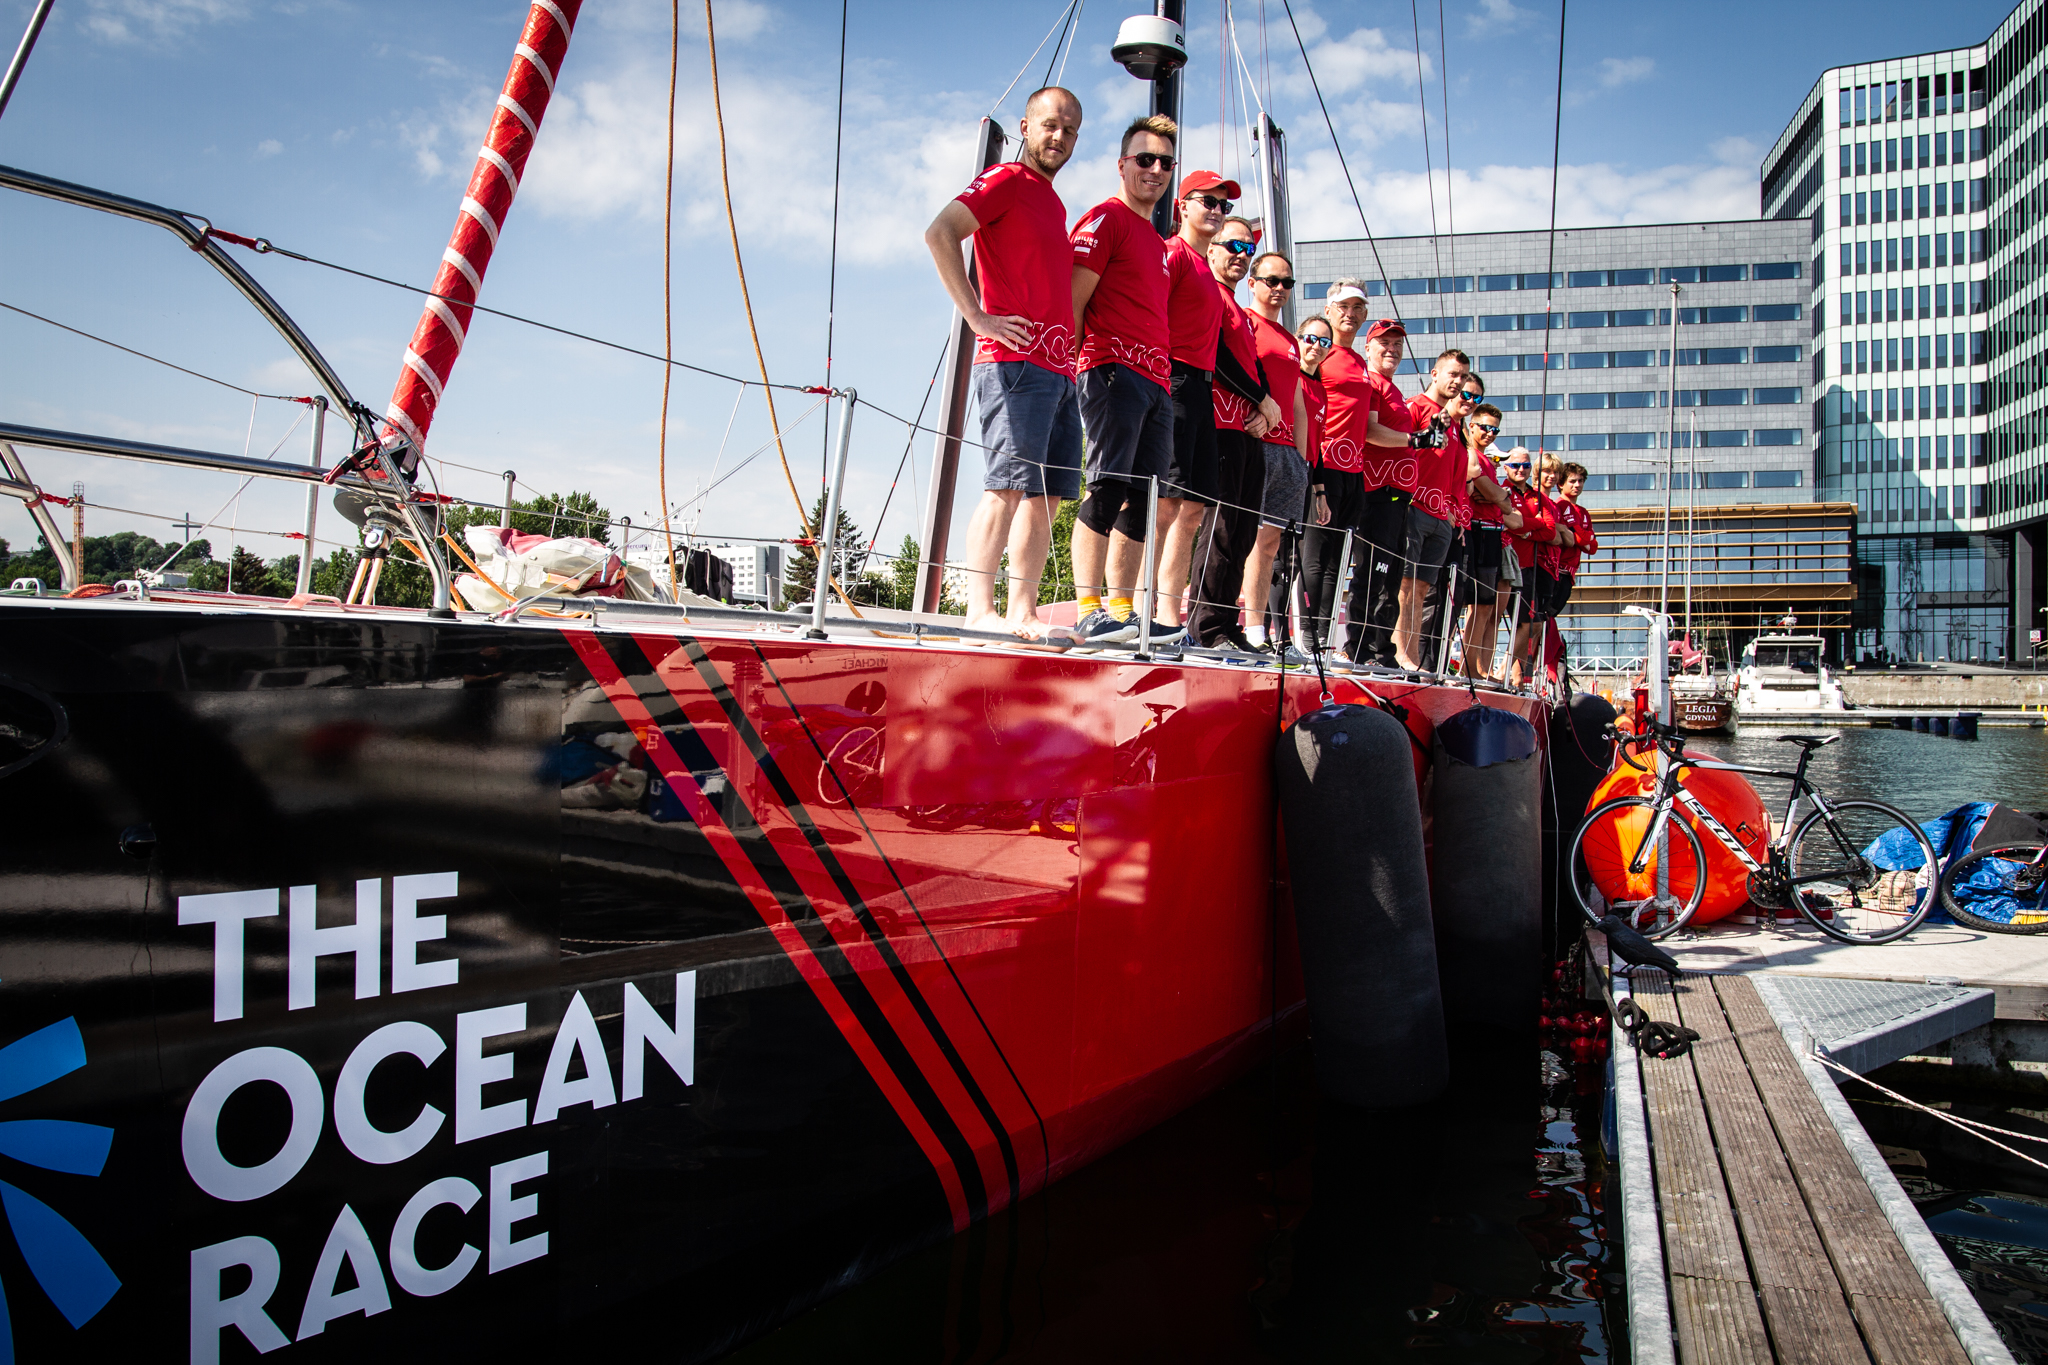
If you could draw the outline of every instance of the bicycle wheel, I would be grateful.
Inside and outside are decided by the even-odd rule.
[[[1894,941],[1918,926],[1937,902],[1935,850],[1917,824],[1897,809],[1875,801],[1849,800],[1810,814],[1800,824],[1791,843],[1789,856],[1795,901],[1803,914],[1822,931],[1844,942],[1870,944]]]
[[[1983,931],[2014,934],[2037,934],[2048,930],[2048,866],[2037,862],[2044,845],[2037,842],[2005,845],[1976,851],[1955,859],[1941,877],[1940,890],[1943,906],[1958,922]]]
[[[1660,875],[1660,851],[1652,848],[1641,872],[1632,872],[1629,866],[1650,828],[1656,804],[1648,798],[1637,796],[1606,801],[1589,813],[1576,834],[1570,855],[1574,895],[1588,922],[1597,923],[1603,913],[1613,913],[1649,938],[1661,938],[1686,925],[1701,902],[1707,884],[1705,852],[1695,831],[1675,814],[1667,821]]]

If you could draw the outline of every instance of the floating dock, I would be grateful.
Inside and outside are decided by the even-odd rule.
[[[1632,1354],[1638,1365],[1719,1365],[1723,1362],[1874,1362],[1878,1365],[2009,1365],[2012,1357],[1850,1110],[1819,1056],[1860,1072],[1985,1029],[1997,1010],[1994,991],[1951,983],[1895,982],[1753,974],[1756,957],[1727,961],[1735,970],[1668,981],[1661,973],[1643,972],[1633,986],[1635,1002],[1651,1017],[1700,1034],[1689,1055],[1663,1059],[1638,1053],[1619,1029],[1614,1036],[1615,1124]],[[1628,978],[1615,976],[1616,1001],[1632,991]]]

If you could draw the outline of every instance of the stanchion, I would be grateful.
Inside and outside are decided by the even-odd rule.
[[[1141,571],[1136,618],[1138,623],[1137,658],[1148,659],[1152,656],[1149,648],[1156,597],[1156,581],[1158,476],[1147,476],[1147,489],[1145,525],[1146,532],[1144,548],[1141,557]]]
[[[807,633],[809,639],[822,640],[827,638],[824,627],[832,577],[831,559],[849,452],[851,418],[857,398],[857,391],[850,387],[840,392],[841,405],[835,474],[828,496],[823,523],[817,532],[816,569],[814,576],[812,629]]]

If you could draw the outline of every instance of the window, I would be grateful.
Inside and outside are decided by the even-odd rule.
[[[1970,244],[1971,250],[1970,259],[1972,263],[1983,263],[1986,259],[1987,232],[1983,229],[1970,232]],[[1960,259],[1961,245],[1959,240],[1956,253]]]
[[[1565,325],[1565,315],[1561,313],[1551,313],[1547,314],[1527,314],[1519,315],[1520,330],[1544,331],[1547,327],[1561,327]]]
[[[1977,178],[1970,181],[1970,211],[1975,212],[1985,211],[1986,206],[1986,189],[1987,181],[1983,178]],[[1973,259],[1982,260],[1982,255],[1974,255]]]
[[[1886,240],[1886,250],[1887,256],[1886,271],[1893,272],[1899,270],[1898,238]]]
[[[1917,83],[1917,111],[1920,118],[1929,116],[1930,88],[1930,78],[1926,76],[1919,76]],[[1923,148],[1926,140],[1923,136],[1922,142]]]
[[[1782,263],[1762,263],[1753,267],[1752,275],[1755,280],[1794,280],[1802,278],[1800,262],[1784,262]]]
[[[1609,395],[1611,407],[1625,409],[1650,408],[1658,406],[1658,401],[1661,396],[1660,392],[1655,390],[1617,392]]]
[[[1923,285],[1918,288],[1919,314],[1922,319],[1930,316],[1932,293],[1932,287]]]
[[[1653,489],[1655,485],[1655,476],[1646,473],[1611,474],[1612,487],[1614,491],[1641,491]]]
[[[1868,257],[1869,244],[1863,241],[1859,241],[1854,244],[1855,252],[1855,273],[1859,275],[1868,273],[1869,268]]]
[[[1789,346],[1761,346],[1753,348],[1753,358],[1756,363],[1797,363],[1802,357],[1802,347],[1797,345]]]
[[[1584,481],[1584,491],[1591,492],[1603,492],[1608,490],[1610,476],[1603,474],[1589,474]]]
[[[1616,368],[1635,368],[1650,367],[1658,363],[1656,352],[1645,350],[1619,351],[1612,353],[1612,365]]]
[[[1854,273],[1853,262],[1853,248],[1851,243],[1845,241],[1839,245],[1840,259],[1840,274],[1846,277]]]
[[[1748,268],[1744,265],[1718,265],[1703,268],[1702,277],[1704,282],[1742,282],[1748,279]]]
[[[1707,488],[1740,488],[1748,486],[1748,473],[1744,471],[1708,471],[1703,476],[1703,486]]]
[[[1396,279],[1391,282],[1393,295],[1400,296],[1428,294],[1430,280],[1419,278],[1408,278],[1406,279]]]
[[[1936,468],[1947,468],[1949,464],[1949,436],[1939,436],[1935,438],[1936,448]]]
[[[1573,288],[1586,287],[1600,287],[1608,284],[1608,271],[1577,271],[1568,273],[1567,278],[1568,286]]]
[[[1898,321],[1899,289],[1888,289],[1886,293],[1886,321]],[[1876,291],[1872,291],[1874,296]]]
[[[1755,472],[1754,486],[1758,488],[1797,488],[1802,486],[1802,470],[1761,470]],[[1760,439],[1757,444],[1775,444],[1778,442],[1767,442]],[[1795,430],[1788,433],[1796,438],[1800,434]],[[1775,433],[1758,432],[1759,437]],[[1794,440],[1783,444],[1799,444]]]
[[[1476,368],[1483,373],[1518,370],[1518,357],[1509,355],[1476,356],[1475,361]]]
[[[1856,350],[1856,372],[1860,374],[1868,372],[1868,343],[1864,341],[1855,342]]]
[[[1898,139],[1888,139],[1885,144],[1886,156],[1886,171],[1895,173],[1898,169]]]
[[[1604,393],[1579,393],[1570,395],[1569,406],[1571,410],[1595,410],[1606,409],[1609,405],[1609,396]]]
[[[1854,147],[1855,174],[1860,177],[1868,174],[1867,153],[1867,144],[1859,142]]]
[[[1971,409],[1971,416],[1980,416],[1985,414],[1985,395],[1987,386],[1982,383],[1972,383],[1970,387]]]
[[[1982,125],[1970,129],[1970,159],[1974,161],[1986,159],[1986,128]]]
[[[1706,365],[1747,363],[1748,359],[1746,348],[1734,347],[1702,349],[1700,363]]]
[[[1561,272],[1552,274],[1536,273],[1526,273],[1520,276],[1521,286],[1524,290],[1535,289],[1558,288],[1565,287],[1565,275]]]
[[[1305,282],[1302,287],[1302,296],[1304,300],[1322,300],[1326,298],[1330,287],[1330,282]]]
[[[1894,188],[1886,190],[1886,222],[1898,222],[1899,214],[1899,197],[1898,190]],[[1896,256],[1895,249],[1892,255]]]
[[[1895,121],[1898,117],[1898,83],[1888,83],[1884,85],[1885,108],[1885,121]]]
[[[1609,272],[1611,284],[1615,286],[1628,286],[1649,285],[1654,283],[1653,271],[1649,269],[1634,269],[1630,270],[1617,270]]]
[[[1673,283],[1684,284],[1699,283],[1701,272],[1699,266],[1663,268],[1659,274],[1659,283],[1668,285]]]
[[[1631,310],[1616,310],[1611,316],[1611,325],[1618,327],[1655,326],[1657,310],[1651,309],[1633,309]]]
[[[1745,389],[1714,389],[1702,391],[1702,406],[1724,406],[1747,405],[1750,393]]]
[[[1855,122],[1860,125],[1867,121],[1866,101],[1869,91],[1868,87],[1859,86],[1854,89],[1854,100]]]
[[[1839,126],[1846,127],[1851,125],[1851,90],[1841,88],[1838,92],[1838,120]]]
[[[1937,284],[1933,286],[1935,303],[1935,316],[1944,317],[1948,316],[1949,300],[1949,286],[1945,284]]]
[[[1440,334],[1470,332],[1474,322],[1470,316],[1442,316],[1430,318],[1407,320],[1407,328],[1412,333]]]
[[[1852,174],[1852,151],[1849,144],[1844,143],[1839,146],[1838,153],[1838,178],[1849,178]]]
[[[1569,451],[1586,451],[1605,450],[1610,448],[1608,435],[1604,433],[1572,433],[1569,438]]]
[[[1712,431],[1699,433],[1701,445],[1705,447],[1743,447],[1748,445],[1750,433],[1745,429],[1735,431]]]
[[[1799,321],[1803,316],[1803,306],[1797,303],[1757,305],[1754,310],[1754,321],[1761,322]]]
[[[1797,446],[1802,444],[1803,434],[1799,428],[1781,428],[1779,429],[1760,429],[1754,433],[1754,443],[1759,446]],[[1796,485],[1777,485],[1778,486],[1798,486]]]
[[[1478,287],[1480,292],[1510,291],[1516,288],[1517,276],[1510,274],[1505,275],[1484,275],[1478,277]]]
[[[1978,365],[1986,363],[1986,348],[1987,334],[1983,332],[1971,333],[1971,364]],[[1960,340],[1957,347],[1960,352]]]
[[[1922,436],[1919,440],[1919,469],[1926,470],[1932,468],[1932,437]],[[1927,391],[1923,388],[1923,408],[1926,402],[1925,395]]]
[[[1758,404],[1790,404],[1802,401],[1802,388],[1796,387],[1758,388],[1754,391],[1753,401]]]
[[[1934,212],[1937,217],[1944,216],[1948,213],[1948,182],[1936,182],[1933,187]]]
[[[1612,448],[1619,450],[1642,449],[1655,449],[1657,445],[1657,434],[1653,432],[1633,432],[1629,433],[1613,433],[1612,438]]]
[[[1518,315],[1480,315],[1478,319],[1478,330],[1483,333],[1516,330],[1518,323]]]
[[[1609,353],[1572,353],[1569,358],[1569,368],[1575,369],[1609,368]]]

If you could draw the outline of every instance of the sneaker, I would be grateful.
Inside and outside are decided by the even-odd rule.
[[[1132,642],[1138,638],[1139,624],[1135,617],[1121,621],[1099,608],[1090,612],[1076,624],[1075,631],[1083,647],[1095,647],[1108,644]]]
[[[1147,622],[1147,644],[1152,646],[1185,644],[1187,636],[1183,625],[1171,625],[1153,620]]]
[[[1258,646],[1252,645],[1241,629],[1232,627],[1222,631],[1209,643],[1209,647],[1222,651],[1251,655],[1264,653]]]

